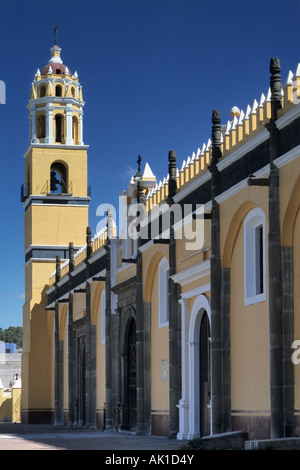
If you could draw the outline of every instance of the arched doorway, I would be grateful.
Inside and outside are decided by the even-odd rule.
[[[123,318],[124,322],[121,331],[121,342],[120,349],[121,353],[120,358],[121,384],[121,393],[119,407],[120,415],[118,416],[116,426],[123,430],[135,430],[137,423],[137,387],[136,352],[136,328],[135,313],[133,308],[130,307],[124,311]]]
[[[210,434],[210,407],[211,395],[210,372],[210,330],[209,319],[206,311],[204,311],[202,315],[200,327],[199,342],[199,363],[200,371],[199,369],[200,403],[200,435],[205,436]]]
[[[208,300],[205,295],[199,295],[196,299],[193,305],[190,318],[189,333],[189,354],[188,352],[189,360],[189,419],[188,430],[187,435],[188,439],[197,438],[211,433],[211,409],[210,405],[211,381],[211,376],[210,372],[211,366],[210,339],[210,305]]]
[[[128,428],[133,431],[136,427],[137,421],[137,408],[136,385],[136,324],[134,320],[131,320],[129,327],[127,345],[127,357],[128,361],[127,368],[127,377],[128,399]]]

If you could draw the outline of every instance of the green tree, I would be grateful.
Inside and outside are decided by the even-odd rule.
[[[11,326],[7,329],[3,330],[0,327],[0,340],[6,342],[11,343],[15,343],[17,347],[17,349],[21,349],[23,344],[23,328],[19,326],[17,327]]]

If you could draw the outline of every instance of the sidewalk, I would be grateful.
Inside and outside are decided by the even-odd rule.
[[[127,450],[164,450],[170,452],[175,452],[181,449],[184,442],[159,436],[138,436],[127,433],[107,432],[98,430],[82,429],[71,429],[64,427],[61,428],[50,425],[28,425],[22,424],[0,423],[0,450]]]

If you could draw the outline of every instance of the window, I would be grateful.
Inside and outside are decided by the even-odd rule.
[[[46,134],[46,120],[45,115],[41,114],[40,114],[37,119],[37,137],[40,139],[44,139]]]
[[[78,145],[79,142],[78,137],[78,118],[75,116],[73,116],[72,119],[72,135],[73,141],[75,145]]]
[[[63,130],[64,118],[62,115],[58,114],[56,114],[55,117],[55,142],[57,142],[62,143],[63,137]]]
[[[68,174],[67,167],[62,163],[58,161],[52,163],[50,170],[50,192],[60,194],[64,193],[68,193]]]
[[[43,97],[46,96],[46,87],[43,83],[41,86],[40,84],[39,91],[39,97]]]
[[[55,88],[55,94],[57,97],[61,97],[62,95],[62,89],[61,85],[57,85]]]
[[[265,300],[265,216],[263,212],[260,208],[256,208],[249,213],[245,219],[244,224],[244,281],[245,305],[249,305],[255,303]]]
[[[167,259],[163,258],[159,263],[158,280],[159,300],[158,298],[159,310],[159,327],[168,326],[169,318],[169,303],[168,298],[169,290],[168,286],[169,282],[169,265]]]

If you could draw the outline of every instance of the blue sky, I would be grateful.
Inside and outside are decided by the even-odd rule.
[[[0,274],[0,328],[22,325],[22,307],[24,299],[24,259],[23,222],[24,212],[20,199],[20,188],[24,180],[24,154],[28,148],[29,126],[27,105],[31,83],[37,70],[47,64],[54,41],[53,26],[55,20],[58,25],[58,42],[62,50],[62,59],[72,72],[77,71],[83,88],[83,96],[86,103],[84,110],[84,142],[89,145],[89,183],[92,188],[92,200],[90,206],[90,223],[94,234],[99,218],[95,216],[98,205],[108,203],[118,206],[118,194],[126,188],[132,173],[137,170],[136,162],[138,155],[143,157],[142,167],[147,160],[158,181],[167,175],[169,149],[175,149],[179,165],[211,137],[211,110],[220,108],[223,124],[230,118],[230,109],[235,105],[243,110],[269,88],[269,59],[274,56],[280,57],[283,83],[290,69],[294,72],[300,59],[299,34],[300,2],[296,0],[243,2],[239,1],[163,0],[92,0],[65,2],[53,0],[49,2],[34,1],[0,0],[0,79],[6,83],[6,105],[0,105],[0,156],[2,165],[1,192],[2,211],[0,239],[2,267]]]

